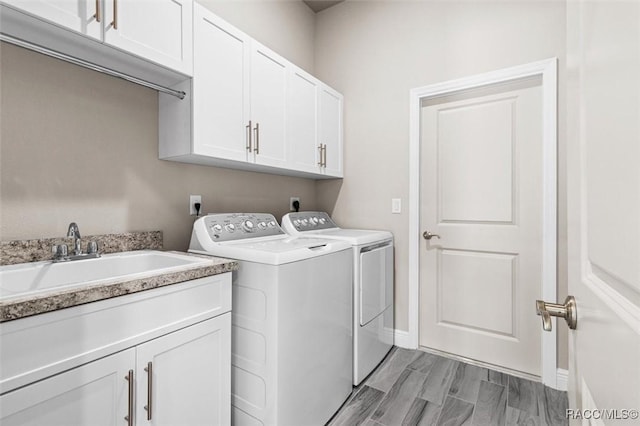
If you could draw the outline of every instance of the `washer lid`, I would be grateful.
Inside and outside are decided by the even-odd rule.
[[[188,252],[211,255],[252,262],[274,265],[280,265],[312,258],[345,250],[350,250],[351,246],[347,242],[315,238],[299,238],[287,236],[277,236],[215,243],[196,249],[192,247]]]
[[[352,229],[345,229],[339,228],[326,212],[311,212],[303,212],[289,213],[283,216],[282,221],[282,227],[288,233],[293,236],[316,237],[346,241],[353,246],[358,246],[381,242],[393,239],[393,235],[387,231]]]
[[[322,230],[307,232],[303,235],[317,237],[325,239],[339,240],[347,242],[353,246],[357,246],[379,242],[393,239],[393,235],[387,231],[368,230],[346,229],[329,229],[325,230]]]

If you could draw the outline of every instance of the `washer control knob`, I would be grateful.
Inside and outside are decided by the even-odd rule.
[[[228,224],[224,226],[226,227],[224,228],[228,231],[227,232],[231,233],[235,232],[235,225],[233,224]]]
[[[306,219],[302,219],[302,225],[304,226],[308,226],[309,222],[308,219],[304,218]]]
[[[323,225],[326,223],[326,219],[321,217],[320,219],[319,217],[319,222],[322,226]]]
[[[223,229],[221,225],[220,224],[216,224],[211,227],[211,228],[215,234],[219,234],[221,233]]]
[[[245,220],[242,225],[242,229],[246,232],[251,232],[254,230],[254,226],[253,222],[249,220]]]
[[[301,221],[296,219],[297,220],[293,220],[294,227],[295,226],[297,227],[301,225]]]
[[[310,220],[311,224],[315,226],[318,225],[319,221],[320,220],[316,217],[314,217],[310,218]]]
[[[261,230],[263,230],[267,228],[267,224],[264,222],[259,222],[258,224],[258,228]]]
[[[276,227],[276,222],[274,221],[270,221],[268,224],[269,227],[272,228]]]

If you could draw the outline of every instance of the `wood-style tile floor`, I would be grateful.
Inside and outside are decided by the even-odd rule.
[[[330,422],[329,426],[381,426],[419,425],[424,426],[438,425],[509,426],[513,425],[542,426],[568,425],[565,413],[568,406],[567,394],[528,380],[420,351],[395,348],[363,384],[356,388],[349,399]]]

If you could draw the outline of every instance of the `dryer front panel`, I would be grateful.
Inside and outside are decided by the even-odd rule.
[[[389,243],[382,246],[376,247],[370,250],[366,248],[362,249],[359,255],[359,281],[360,303],[359,310],[360,316],[359,320],[361,326],[364,326],[384,312],[393,302],[393,246]]]

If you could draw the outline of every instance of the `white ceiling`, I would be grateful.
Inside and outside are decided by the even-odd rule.
[[[316,13],[333,6],[344,1],[345,0],[303,0],[304,3],[309,7]]]

